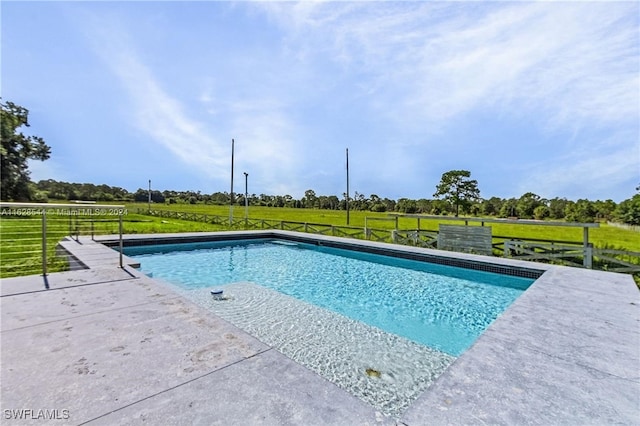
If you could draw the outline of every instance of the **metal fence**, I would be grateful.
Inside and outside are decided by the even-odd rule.
[[[611,226],[627,230],[629,230],[640,233],[640,226],[638,225],[633,225],[621,223],[613,222],[611,222],[610,221],[606,223],[610,226]]]
[[[503,247],[504,257],[519,258],[517,259],[547,262],[579,267],[625,273],[640,274],[640,252],[594,247],[590,245],[586,247],[580,244],[573,244],[566,242],[549,242],[514,240],[503,241]]]
[[[122,217],[126,212],[125,207],[120,205],[74,204],[4,203],[0,204],[0,238],[2,242],[0,246],[0,277],[4,278],[18,276],[36,274],[46,275],[50,272],[64,271],[71,267],[67,253],[58,243],[64,238],[73,239],[79,243],[79,236],[93,236],[99,234],[120,234],[120,247],[122,247]],[[122,266],[122,253],[119,264]]]

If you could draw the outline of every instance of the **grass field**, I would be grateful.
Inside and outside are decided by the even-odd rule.
[[[42,260],[41,218],[19,218],[3,216],[0,222],[0,277],[6,277],[39,273]],[[47,242],[49,271],[63,270],[67,267],[65,260],[55,256],[55,246],[60,239],[77,231],[82,235],[99,234],[117,234],[119,227],[118,217],[82,217],[77,221],[64,217],[47,219]],[[171,218],[167,219],[136,213],[139,208],[146,212],[148,205],[144,203],[128,203],[123,218],[123,230],[124,234],[218,231],[225,230],[225,226]],[[346,226],[346,211],[341,211],[250,206],[248,218],[255,219]],[[514,223],[490,223],[493,235],[514,238],[582,242],[582,228],[521,225]],[[599,228],[590,229],[590,241],[597,247],[640,252],[640,233],[602,224]],[[392,231],[395,227],[395,221],[386,213],[350,211],[350,226],[364,228],[366,219],[368,228]],[[229,206],[175,204],[171,205],[152,205],[152,209],[214,215],[229,218]],[[464,217],[459,222],[430,219],[420,219],[420,229],[436,231],[440,222],[451,224],[464,223]],[[398,229],[416,229],[418,221],[414,218],[399,218]],[[245,210],[243,206],[234,206],[234,216],[235,220],[244,218]]]
[[[0,222],[0,278],[27,275],[41,273],[42,259],[42,226],[41,217],[33,218],[23,217],[17,218],[1,217]],[[223,230],[222,226],[181,220],[175,220],[167,221],[159,218],[129,213],[123,216],[123,232],[128,233],[156,233],[218,231]],[[68,218],[50,217],[47,221],[47,258],[48,270],[52,272],[67,270],[67,263],[65,259],[56,255],[56,245],[64,236],[75,235],[76,225],[80,235],[91,235],[92,228],[90,218],[82,216],[77,223],[72,219],[71,224]],[[117,217],[93,217],[93,234],[117,234],[119,229],[119,221]]]
[[[261,219],[280,220],[346,226],[346,212],[337,210],[281,208],[249,206],[249,217],[253,219]],[[527,225],[519,225],[515,223],[490,223],[493,235],[516,238],[570,241],[582,244],[583,238],[583,228]],[[640,252],[640,233],[603,224],[598,228],[590,228],[589,233],[589,241],[598,247]],[[364,211],[350,211],[350,226],[359,227],[365,227],[365,218],[369,218],[368,223],[369,228],[392,230],[395,226],[395,221],[374,219],[389,219],[388,213],[379,213]],[[152,209],[166,210],[197,213],[229,217],[229,206],[176,204],[171,205],[152,205]],[[420,229],[437,231],[439,223],[456,224],[464,224],[464,217],[458,222],[421,219],[420,224]],[[399,229],[416,229],[418,220],[411,218],[399,218]],[[135,212],[137,208],[145,210],[149,207],[146,203],[127,204],[128,211]],[[234,206],[234,218],[244,218],[244,207]]]

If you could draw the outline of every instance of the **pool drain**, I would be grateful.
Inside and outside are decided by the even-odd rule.
[[[215,289],[211,290],[211,295],[212,295],[214,300],[224,300],[226,299],[224,295],[223,290],[218,289]]]
[[[381,376],[381,372],[377,370],[371,368],[367,368],[366,371],[366,373],[369,377],[378,378]]]

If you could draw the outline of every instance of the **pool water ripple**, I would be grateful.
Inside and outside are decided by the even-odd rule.
[[[235,283],[223,286],[226,300],[215,300],[210,293],[210,289],[178,289],[181,294],[211,311],[289,357],[368,403],[386,415],[398,418],[407,407],[454,361],[455,357],[330,311],[252,283]],[[367,369],[380,373],[378,377],[369,375]]]

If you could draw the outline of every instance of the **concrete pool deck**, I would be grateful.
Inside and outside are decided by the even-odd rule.
[[[1,332],[1,412],[3,424],[335,424],[339,425],[408,424],[640,424],[640,294],[630,276],[610,273],[461,254],[339,239],[350,244],[359,244],[545,271],[543,275],[398,419],[387,418],[367,404],[291,360],[246,333],[178,295],[168,287],[130,268],[118,269],[118,253],[88,239],[64,243],[67,250],[90,269],[48,275],[48,291],[41,276],[5,279],[0,282]],[[297,237],[297,233],[270,231],[251,235]],[[127,240],[143,240],[155,236],[127,236]],[[198,238],[239,233],[196,234]],[[302,234],[304,238],[333,239]],[[125,257],[125,264],[136,263]]]

